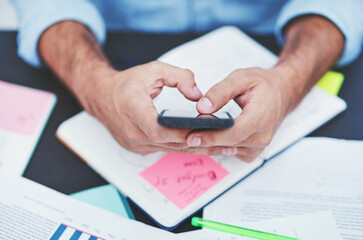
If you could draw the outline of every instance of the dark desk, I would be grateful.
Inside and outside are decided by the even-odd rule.
[[[49,70],[39,70],[32,68],[23,62],[16,54],[16,32],[0,32],[0,79],[10,82],[54,92],[58,98],[58,102],[29,164],[24,176],[58,191],[68,194],[108,183],[92,170],[58,141],[55,137],[55,132],[60,123],[82,110],[80,106],[72,95],[57,79]],[[313,136],[325,136],[330,137],[363,140],[363,113],[362,109],[363,99],[363,54],[355,63],[338,70],[345,74],[346,79],[339,95],[348,103],[348,110],[310,135]],[[108,40],[104,50],[116,68],[121,69],[125,67],[119,64],[121,58],[134,62],[144,63],[155,59],[163,53],[180,44],[190,40],[198,36],[193,34],[173,35],[122,34],[113,33],[108,35]],[[272,36],[268,37],[256,37],[255,39],[277,54],[279,50]],[[132,206],[136,219],[154,225],[140,210]],[[185,231],[192,229],[188,221],[183,223],[175,232]],[[197,215],[202,215],[200,210]]]

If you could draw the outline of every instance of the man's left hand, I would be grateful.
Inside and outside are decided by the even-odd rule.
[[[238,69],[233,72],[222,81],[212,87],[198,102],[197,108],[200,113],[211,114],[220,109],[232,99],[243,109],[242,113],[235,119],[235,125],[230,129],[214,131],[210,130],[204,131],[197,131],[190,133],[187,139],[188,145],[192,147],[224,147],[223,154],[227,156],[235,155],[239,158],[245,161],[251,161],[257,157],[270,142],[283,117],[287,114],[288,102],[286,103],[287,98],[283,96],[283,93],[290,92],[281,90],[281,77],[282,75],[277,68],[273,69],[249,68],[251,69]]]

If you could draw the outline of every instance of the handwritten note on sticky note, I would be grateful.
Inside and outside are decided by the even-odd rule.
[[[168,199],[181,209],[183,209],[198,198],[222,179],[226,176],[229,172],[207,155],[189,154],[183,154],[167,153],[159,160],[154,164],[140,173],[140,176],[148,182]]]
[[[29,135],[33,134],[40,122],[47,107],[52,99],[52,94],[47,92],[42,91],[5,82],[0,81],[0,112],[1,116],[0,121],[0,128],[18,133]]]

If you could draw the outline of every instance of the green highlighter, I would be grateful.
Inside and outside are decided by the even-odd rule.
[[[229,233],[247,237],[263,240],[297,240],[299,239],[295,238],[274,234],[245,228],[224,224],[215,222],[196,217],[192,217],[191,224],[196,227],[203,227],[219,231],[221,231]]]

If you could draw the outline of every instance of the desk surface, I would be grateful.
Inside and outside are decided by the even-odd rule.
[[[28,178],[61,192],[68,194],[108,183],[92,170],[76,156],[72,153],[55,138],[55,131],[62,122],[82,110],[80,106],[72,95],[50,71],[34,69],[23,62],[16,54],[16,32],[0,32],[0,79],[2,80],[53,92],[57,95],[58,101],[24,175]],[[363,140],[363,113],[362,109],[363,99],[363,53],[353,64],[338,70],[345,74],[346,79],[339,94],[348,104],[349,109],[310,135],[312,136],[322,136],[339,138]],[[126,68],[120,64],[120,59],[141,63],[148,62],[155,59],[163,53],[177,46],[199,36],[193,34],[167,35],[130,34],[110,33],[105,48],[105,52],[116,68],[121,69]],[[275,53],[279,51],[272,36],[256,37],[254,38]],[[148,217],[143,214],[139,209],[132,205],[136,219],[155,226]],[[179,232],[193,229],[188,220],[174,231]],[[202,212],[198,211],[197,216],[201,216]]]

